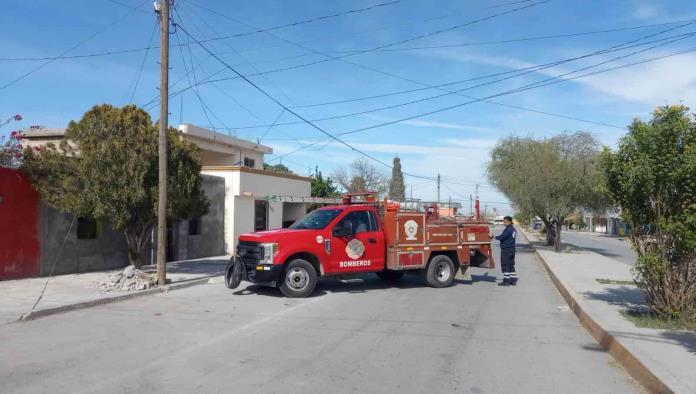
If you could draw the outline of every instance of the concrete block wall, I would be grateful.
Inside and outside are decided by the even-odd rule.
[[[103,223],[99,237],[92,239],[77,239],[77,219],[72,226],[73,216],[58,211],[42,203],[40,208],[39,223],[39,235],[41,251],[40,274],[44,276],[49,275],[54,264],[55,264],[54,274],[63,274],[122,268],[128,265],[127,248],[125,237],[122,232],[116,231],[110,228],[107,223]],[[61,245],[65,238],[65,244],[61,251]]]

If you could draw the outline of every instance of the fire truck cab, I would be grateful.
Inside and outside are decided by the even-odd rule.
[[[469,266],[486,263],[493,268],[488,225],[479,221],[438,217],[437,205],[416,208],[393,202],[377,202],[375,193],[357,193],[343,196],[343,205],[327,206],[314,210],[288,228],[241,234],[236,252],[228,265],[224,281],[229,289],[238,287],[242,279],[258,284],[277,287],[288,297],[306,297],[312,293],[320,277],[375,273],[385,281],[398,281],[407,272],[418,273],[430,287],[445,287],[451,285],[458,269],[464,273]]]

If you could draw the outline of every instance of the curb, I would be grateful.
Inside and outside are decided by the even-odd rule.
[[[629,375],[638,381],[647,390],[654,393],[673,393],[673,391],[658,377],[650,370],[614,336],[603,328],[587,313],[582,308],[569,291],[551,269],[545,260],[539,253],[525,232],[521,231],[527,240],[544,267],[551,280],[570,308],[579,320],[582,326],[586,328],[599,344],[616,360],[625,368]]]
[[[160,293],[168,293],[169,291],[186,288],[198,285],[209,283],[209,280],[221,275],[210,275],[200,278],[192,279],[170,284],[163,287],[157,287],[128,294],[81,302],[72,304],[46,308],[32,311],[25,314],[20,317],[17,322],[32,320],[52,315],[79,310],[101,305],[123,301],[138,297]]]

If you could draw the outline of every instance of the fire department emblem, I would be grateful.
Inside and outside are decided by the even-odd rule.
[[[360,258],[363,254],[365,250],[364,244],[360,240],[356,239],[351,239],[353,240],[349,241],[346,247],[346,254],[351,258],[355,260],[356,259]]]
[[[404,227],[406,238],[406,240],[412,241],[417,240],[417,236],[418,224],[415,220],[409,220],[404,223]]]

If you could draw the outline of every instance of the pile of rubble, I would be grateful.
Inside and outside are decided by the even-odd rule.
[[[145,290],[156,286],[157,282],[155,274],[150,274],[140,270],[131,265],[130,265],[123,270],[109,275],[106,280],[97,283],[98,288],[105,292],[112,291],[130,291]]]

